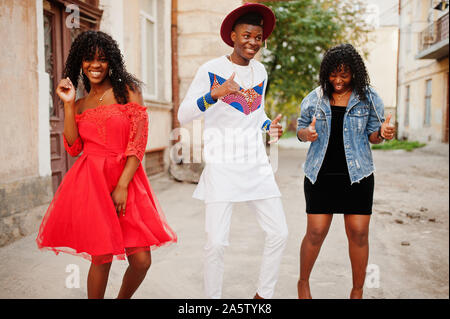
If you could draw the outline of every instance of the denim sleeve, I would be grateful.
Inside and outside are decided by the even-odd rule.
[[[311,97],[310,95],[303,99],[301,103],[300,108],[300,116],[298,119],[297,132],[302,129],[308,127],[312,120],[311,117],[310,106],[311,108]],[[304,142],[302,141],[298,137],[299,141]]]
[[[384,113],[384,104],[381,98],[373,89],[369,89],[368,96],[368,100],[370,104],[370,109],[368,122],[366,128],[366,134],[369,135],[377,131],[385,120]]]

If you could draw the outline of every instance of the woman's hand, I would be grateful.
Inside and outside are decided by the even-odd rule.
[[[127,200],[128,191],[127,187],[122,186],[118,184],[114,190],[111,194],[112,199],[116,209],[118,216],[121,212],[124,217],[125,215],[126,206]]]
[[[393,126],[390,122],[392,115],[393,114],[389,114],[386,119],[385,122],[383,122],[381,126],[380,133],[383,138],[387,140],[390,140],[394,138],[395,134],[395,126]]]
[[[318,135],[315,128],[316,122],[316,118],[314,115],[311,124],[306,128],[299,130],[297,134],[300,139],[301,140],[307,142],[305,141],[313,142],[317,140],[318,139]]]
[[[74,86],[69,78],[68,77],[66,78],[61,80],[58,85],[56,89],[56,92],[59,97],[64,103],[65,105],[68,104],[74,105],[75,103],[76,92]]]
[[[234,81],[235,73],[236,72],[233,72],[229,79],[228,79],[221,85],[217,87],[211,91],[211,97],[215,100],[217,100],[227,95],[232,94],[240,94],[245,96],[245,94],[244,93],[240,91],[240,86]]]

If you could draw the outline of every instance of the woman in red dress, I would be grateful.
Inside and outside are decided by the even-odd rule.
[[[148,127],[148,116],[140,90],[141,82],[126,71],[121,53],[116,42],[108,35],[99,31],[86,31],[78,36],[73,43],[65,66],[64,77],[55,91],[64,103],[65,114],[63,138],[65,149],[73,156],[81,155],[63,179],[42,221],[36,242],[40,249],[50,249],[56,253],[63,252],[81,256],[91,261],[87,282],[88,298],[103,298],[111,265],[112,259],[128,259],[129,265],[124,276],[118,298],[130,298],[142,282],[151,264],[151,248],[178,241],[177,237],[167,223],[141,164],[147,143]],[[75,101],[77,85],[81,77],[87,95]]]

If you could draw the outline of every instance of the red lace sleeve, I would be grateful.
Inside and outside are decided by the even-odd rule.
[[[130,119],[130,133],[127,148],[125,152],[125,156],[130,156],[135,155],[141,162],[144,156],[147,143],[148,133],[148,128],[149,120],[147,112],[146,107],[140,105],[136,103],[129,103],[127,106],[127,113]]]
[[[70,155],[74,157],[80,154],[83,149],[83,143],[81,138],[79,135],[78,137],[72,145],[69,145],[63,133],[63,138],[64,146],[66,150]]]

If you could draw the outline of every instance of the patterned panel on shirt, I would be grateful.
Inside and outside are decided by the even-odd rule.
[[[240,86],[240,91],[244,93],[245,97],[240,94],[230,94],[222,98],[222,101],[228,104],[238,110],[247,115],[257,110],[261,105],[264,86],[264,81],[250,89],[245,89]],[[223,84],[227,80],[213,73],[209,72],[209,74],[211,90]]]

